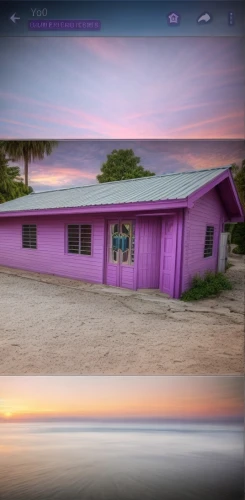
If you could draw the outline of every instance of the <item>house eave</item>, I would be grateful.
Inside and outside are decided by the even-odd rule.
[[[245,217],[243,216],[238,216],[236,217],[232,217],[228,220],[226,221],[227,223],[231,222],[231,223],[235,222],[233,223],[238,222],[245,222]]]
[[[233,219],[240,222],[244,220],[244,211],[237,192],[233,178],[232,179],[231,169],[227,168],[227,170],[219,175],[214,179],[203,186],[190,195],[187,200],[188,208],[193,208],[196,201],[203,196],[216,187],[218,187],[221,183],[227,179],[229,183],[229,187],[231,191],[231,195],[233,198],[236,208],[230,216],[229,218],[230,222]],[[236,212],[236,215],[233,214]]]
[[[16,211],[0,212],[0,218],[30,216],[30,217],[59,215],[80,214],[88,214],[124,212],[130,212],[143,210],[147,210],[151,211],[155,210],[168,209],[175,209],[187,207],[187,200],[169,200],[149,202],[143,202],[129,203],[105,205],[90,206],[84,207],[55,208],[50,209],[22,210]]]
[[[188,198],[188,207],[190,208],[194,206],[195,201],[202,197],[212,189],[222,182],[222,181],[228,177],[229,177],[229,169],[226,170],[226,171],[217,176],[211,181],[207,182],[206,184],[199,188],[191,194]]]

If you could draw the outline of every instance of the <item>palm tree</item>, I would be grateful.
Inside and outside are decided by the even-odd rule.
[[[5,154],[1,148],[1,141],[0,143],[0,204],[5,202],[31,193],[34,190],[30,187],[25,186],[20,175],[20,170],[18,166],[14,166],[10,167],[8,165],[8,161],[5,156]]]
[[[17,161],[24,160],[24,170],[25,186],[28,186],[28,172],[29,162],[42,159],[47,155],[51,154],[54,147],[58,145],[58,141],[19,141],[16,140],[12,141],[1,141],[1,144],[5,152],[9,157],[13,161]]]

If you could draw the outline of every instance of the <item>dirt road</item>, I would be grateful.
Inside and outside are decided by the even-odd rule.
[[[83,282],[0,267],[0,340],[1,352],[0,375],[53,374],[108,374],[112,375],[133,374],[243,374],[244,328],[244,261],[239,257],[232,257],[231,262],[235,265],[229,269],[228,274],[234,285],[234,290],[224,292],[217,298],[191,303],[168,299],[155,292],[143,293],[89,284]]]

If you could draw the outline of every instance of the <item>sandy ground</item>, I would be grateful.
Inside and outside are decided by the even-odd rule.
[[[223,293],[217,298],[190,303],[169,299],[156,292],[134,292],[57,277],[0,267],[0,342],[1,352],[0,375],[53,374],[108,374],[112,375],[127,374],[243,374],[244,332],[244,260],[240,257],[233,257],[229,260],[234,264],[227,273],[233,283],[234,289]]]

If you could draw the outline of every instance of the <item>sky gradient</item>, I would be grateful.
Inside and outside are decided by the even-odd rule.
[[[242,377],[73,377],[64,376],[42,377],[20,377],[0,377],[0,421],[33,420],[40,418],[67,418],[72,417],[95,418],[110,418],[114,419],[123,418],[150,418],[155,417],[169,419],[203,420],[208,419],[243,417],[243,382]]]
[[[199,138],[218,139],[244,138],[244,86],[245,82],[243,40],[238,38],[178,38],[52,38],[0,38],[0,67],[4,68],[1,78],[0,105],[1,109],[0,126],[0,138],[53,139],[106,138],[133,139]]]
[[[141,166],[158,174],[170,172],[218,167],[229,165],[234,162],[239,163],[245,158],[245,143],[241,141],[145,141],[128,141],[84,140],[82,141],[61,141],[50,156],[30,164],[29,171],[29,183],[36,192],[45,190],[66,188],[96,183],[96,175],[100,173],[101,166],[113,149],[132,149],[141,159]],[[17,162],[21,170],[23,176],[23,163]]]

